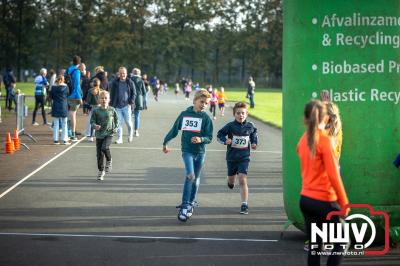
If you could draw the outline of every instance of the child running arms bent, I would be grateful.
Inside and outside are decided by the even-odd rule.
[[[109,105],[110,98],[108,91],[102,91],[99,93],[100,101],[100,106],[96,108],[92,111],[91,122],[92,128],[95,128],[96,142],[97,157],[98,169],[98,180],[104,180],[105,173],[110,173],[112,166],[112,160],[110,151],[109,147],[112,141],[112,137],[116,132],[118,128],[118,123],[119,123],[117,114],[114,108]],[[104,169],[104,157],[106,157],[106,165]]]
[[[253,123],[246,121],[248,113],[246,104],[242,102],[235,103],[233,110],[235,120],[227,124],[217,132],[217,138],[218,142],[227,146],[226,161],[227,159],[228,177],[227,184],[230,189],[234,188],[235,181],[238,175],[239,180],[242,205],[240,211],[241,214],[248,214],[248,193],[247,176],[250,159],[250,147],[255,150],[257,147],[258,141],[257,130]]]
[[[200,181],[200,174],[205,158],[205,145],[211,143],[213,127],[212,121],[208,115],[204,112],[210,101],[211,95],[205,90],[200,90],[196,92],[193,101],[193,106],[188,108],[179,115],[171,129],[166,136],[163,143],[163,152],[168,154],[169,150],[167,145],[169,141],[176,137],[179,130],[182,130],[181,143],[182,156],[186,172],[185,180],[183,188],[182,201],[178,215],[178,219],[183,222],[192,216],[194,207],[197,197]]]

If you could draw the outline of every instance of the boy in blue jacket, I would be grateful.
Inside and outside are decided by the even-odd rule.
[[[185,222],[192,216],[194,207],[196,200],[200,182],[200,174],[205,158],[205,145],[211,143],[212,139],[213,124],[209,116],[204,112],[211,99],[211,95],[205,90],[200,90],[196,92],[193,101],[193,105],[181,113],[176,120],[172,128],[165,137],[163,144],[163,152],[168,154],[169,150],[167,145],[169,141],[176,137],[180,129],[182,131],[181,142],[182,157],[185,165],[186,175],[183,188],[182,201],[178,215],[178,219],[183,222]]]
[[[235,103],[233,110],[235,120],[227,124],[221,129],[218,131],[217,138],[218,142],[227,146],[226,160],[227,160],[228,177],[227,184],[230,189],[234,188],[235,182],[237,175],[239,179],[241,198],[242,202],[240,212],[242,214],[248,214],[248,193],[247,176],[250,159],[250,146],[254,151],[257,147],[258,141],[257,130],[253,123],[246,121],[248,113],[246,104],[242,102]]]

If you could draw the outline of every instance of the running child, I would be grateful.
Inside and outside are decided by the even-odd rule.
[[[215,89],[214,90],[212,93],[210,103],[210,112],[212,113],[214,121],[215,119],[216,121],[216,108],[218,101],[218,91],[219,90]]]
[[[185,180],[183,188],[182,201],[179,207],[178,219],[183,222],[185,222],[193,215],[193,209],[195,204],[200,183],[200,174],[205,158],[205,145],[211,143],[212,139],[213,126],[212,121],[205,111],[206,108],[210,101],[211,95],[205,90],[200,90],[195,93],[192,106],[188,108],[179,115],[171,129],[166,136],[163,143],[163,153],[169,153],[168,142],[177,136],[179,130],[182,130],[181,143],[182,156],[186,172]]]
[[[180,87],[178,82],[175,83],[175,88],[174,93],[177,99],[177,97],[180,91]]]
[[[221,113],[221,116],[224,116],[225,106],[225,102],[227,99],[224,91],[224,87],[221,87],[219,92],[218,93],[217,98],[218,96],[218,103],[219,109]]]
[[[110,173],[112,168],[112,160],[110,151],[109,147],[112,141],[112,137],[117,131],[119,122],[116,110],[113,107],[109,106],[110,97],[108,91],[101,91],[99,95],[100,99],[100,106],[92,110],[91,122],[92,128],[95,128],[96,144],[97,155],[98,171],[98,180],[104,180],[105,173]],[[106,164],[104,168],[104,157],[106,157]]]
[[[258,141],[257,129],[253,123],[246,121],[248,114],[247,105],[241,101],[235,104],[233,111],[235,120],[227,124],[217,132],[217,140],[222,144],[227,145],[227,151],[226,156],[228,175],[227,184],[230,189],[233,189],[237,177],[238,177],[240,186],[241,202],[240,214],[248,214],[248,193],[247,176],[250,159],[250,146],[254,151],[257,147]]]

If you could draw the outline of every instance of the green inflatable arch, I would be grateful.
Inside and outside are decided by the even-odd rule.
[[[371,0],[367,1],[345,0],[326,1],[314,0],[284,1],[283,72],[283,178],[285,210],[289,219],[296,227],[303,229],[303,218],[298,205],[301,186],[300,165],[296,152],[296,145],[304,129],[303,120],[303,109],[306,102],[313,98],[318,98],[321,90],[328,90],[332,99],[340,108],[343,127],[343,143],[340,161],[342,178],[351,203],[371,204],[375,210],[382,210],[388,212],[390,219],[390,234],[392,241],[400,242],[400,170],[394,166],[393,162],[400,150],[400,0]],[[364,212],[355,208],[352,213]],[[377,219],[378,224],[384,224]]]

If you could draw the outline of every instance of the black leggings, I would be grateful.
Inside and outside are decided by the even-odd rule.
[[[41,106],[41,110],[43,119],[43,123],[46,124],[47,122],[46,117],[46,113],[44,108],[45,106],[45,96],[35,96],[35,105],[33,113],[32,122],[33,123],[35,123],[36,115],[37,111],[39,107],[40,106]]]
[[[319,228],[322,228],[322,223],[327,222],[326,217],[329,212],[334,211],[340,210],[340,208],[336,202],[327,202],[313,199],[305,196],[301,196],[300,201],[300,208],[303,214],[305,222],[307,237],[309,242],[308,261],[308,265],[320,265],[320,256],[317,252],[321,251],[322,238],[318,237],[317,236],[318,248],[311,250],[310,246],[311,240],[311,223],[316,223]],[[334,265],[340,265],[342,259],[342,255],[330,255],[327,261],[327,266]],[[338,242],[331,251],[334,252],[344,252],[343,248]],[[330,223],[341,223],[340,218],[337,216],[332,216]]]
[[[216,105],[210,104],[210,111],[213,115],[213,117],[215,117],[216,109]]]
[[[112,136],[108,136],[102,139],[96,138],[97,161],[98,165],[98,169],[99,171],[103,171],[104,169],[104,156],[105,156],[107,161],[111,161],[111,155],[109,147],[111,143],[112,139]]]

